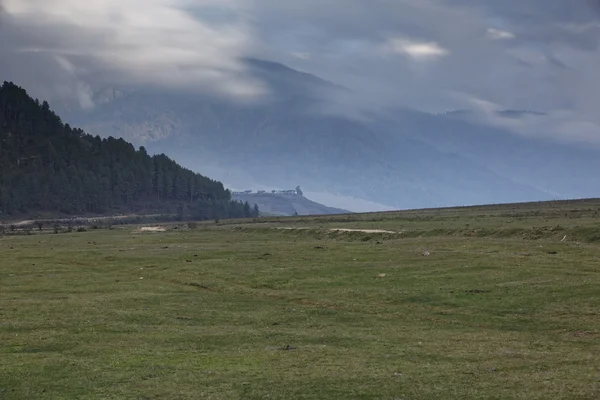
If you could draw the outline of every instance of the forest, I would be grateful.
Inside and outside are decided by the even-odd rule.
[[[173,214],[182,219],[207,219],[255,217],[259,214],[259,208],[231,200],[231,194],[221,183],[182,167],[165,155],[149,155],[144,147],[137,149],[131,144],[120,138],[92,136],[63,122],[51,109],[46,101],[41,102],[29,96],[26,90],[10,82],[4,82],[0,90],[0,219],[12,216],[63,215],[87,214],[102,215],[121,213],[154,214]]]

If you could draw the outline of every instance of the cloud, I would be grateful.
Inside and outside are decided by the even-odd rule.
[[[487,29],[487,34],[488,38],[495,40],[504,40],[515,39],[516,35],[510,32],[492,28]]]
[[[501,105],[469,95],[463,94],[465,104],[470,104],[470,113],[461,116],[472,121],[501,128],[514,133],[522,134],[539,139],[546,139],[550,138],[558,142],[600,146],[600,121],[576,110],[560,109],[549,112],[544,112],[529,110],[503,110]]]
[[[542,112],[529,110],[500,110],[495,113],[500,116],[506,118],[517,119],[533,115],[534,116],[544,116],[548,114]]]
[[[2,56],[27,58],[31,53],[57,62],[65,74],[72,75],[75,82],[98,79],[99,76],[116,84],[128,83],[161,85],[186,89],[195,87],[240,97],[260,95],[264,89],[260,83],[243,76],[243,64],[238,60],[250,48],[251,28],[238,21],[227,22],[216,25],[195,17],[189,7],[194,6],[195,13],[200,13],[203,9],[229,6],[231,2],[211,0],[194,1],[178,0],[114,0],[92,1],[51,0],[4,0],[4,15],[5,29],[10,30],[15,40],[9,53]]]
[[[545,0],[305,0],[301,2],[258,0],[114,0],[92,1],[54,0],[0,0],[4,7],[0,17],[0,74],[35,90],[38,96],[50,99],[54,96],[71,97],[80,107],[92,107],[95,100],[93,94],[98,86],[153,85],[180,90],[192,90],[229,95],[235,98],[254,99],[269,89],[246,73],[243,58],[254,57],[278,61],[350,88],[356,95],[339,107],[390,109],[403,106],[434,112],[473,108],[482,124],[499,125],[521,134],[564,140],[576,139],[600,142],[600,115],[595,108],[600,102],[600,9],[596,0]],[[533,110],[547,115],[522,115],[518,118],[506,118],[498,110]]]
[[[435,59],[450,54],[448,50],[443,48],[438,44],[434,42],[421,42],[404,39],[394,38],[387,41],[383,47],[383,50],[390,53],[403,54],[417,61],[422,61]]]
[[[311,54],[307,52],[292,52],[291,54],[295,57],[304,60],[310,60],[311,56]]]
[[[340,1],[324,1],[314,4],[310,2],[306,9],[290,11],[286,16],[287,27],[282,29],[295,38],[294,42],[308,47],[313,55],[310,61],[281,59],[305,70],[309,70],[352,88],[375,107],[404,106],[435,112],[477,107],[459,94],[465,93],[495,106],[489,112],[479,112],[479,123],[503,127],[519,134],[555,140],[600,143],[600,115],[591,109],[600,102],[600,33],[600,3],[559,0],[504,1],[484,0],[373,1],[368,3],[350,0],[340,9]],[[512,122],[496,113],[500,110],[534,110],[544,115],[530,115]],[[294,34],[304,21],[320,21],[310,34]],[[350,40],[361,45],[355,52],[338,51],[340,43]],[[402,54],[405,60],[393,57],[381,57],[390,54]],[[436,62],[414,63],[418,59]],[[311,14],[314,5],[318,10]]]

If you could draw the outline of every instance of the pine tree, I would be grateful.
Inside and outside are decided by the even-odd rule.
[[[182,219],[189,216],[203,219],[244,217],[256,212],[245,205],[231,200],[231,193],[223,187],[222,183],[183,168],[163,154],[150,157],[143,146],[138,149],[124,140],[110,137],[105,139],[85,134],[82,130],[64,124],[58,116],[52,112],[48,103],[32,99],[24,89],[6,81],[0,88],[0,212],[2,216],[20,213],[52,212],[57,213],[103,213],[148,211],[154,213],[178,213]]]

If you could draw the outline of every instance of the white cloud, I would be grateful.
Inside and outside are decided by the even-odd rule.
[[[24,36],[29,36],[34,43],[17,50],[46,53],[57,61],[64,70],[82,78],[88,68],[78,68],[78,62],[83,59],[88,66],[93,64],[92,73],[102,70],[127,82],[160,84],[187,88],[198,86],[237,96],[253,96],[261,94],[264,90],[260,83],[243,76],[243,65],[238,59],[251,48],[252,31],[248,26],[241,22],[213,25],[196,19],[186,7],[225,6],[232,2],[212,0],[107,0],[83,1],[61,0],[4,0],[4,7],[14,26],[21,28]]]
[[[384,44],[383,49],[386,52],[399,54],[403,54],[415,60],[419,61],[436,59],[443,56],[449,55],[450,51],[442,47],[438,43],[432,42],[420,42],[406,39],[394,38],[389,40]]]
[[[60,55],[55,55],[54,58],[61,68],[67,72],[73,75],[76,71],[76,67],[69,60],[64,57]]]
[[[494,40],[506,40],[515,39],[516,35],[510,32],[491,28],[490,27],[487,31],[487,37]]]
[[[93,92],[92,88],[88,85],[82,82],[77,82],[75,86],[75,92],[77,100],[79,104],[82,109],[90,109],[94,107],[95,103],[93,99]]]
[[[304,60],[310,60],[311,58],[311,54],[307,52],[292,52],[291,55],[299,59]]]

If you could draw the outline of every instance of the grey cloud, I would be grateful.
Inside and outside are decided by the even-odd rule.
[[[579,0],[575,1],[563,0],[506,0],[502,1],[488,0],[483,0],[475,2],[471,0],[442,0],[448,6],[461,7],[475,11],[489,21],[504,26],[508,30],[513,30],[521,40],[549,43],[563,43],[589,50],[597,49],[600,39],[598,32],[598,23],[600,19],[600,3],[596,0]]]
[[[0,43],[0,73],[35,89],[46,98],[57,93],[75,98],[80,106],[89,105],[89,89],[98,84],[160,84],[180,90],[189,89],[220,90],[236,96],[260,94],[268,89],[244,74],[243,59],[248,56],[276,60],[351,88],[356,95],[337,99],[340,108],[391,108],[403,106],[438,112],[459,109],[473,109],[482,122],[502,126],[527,135],[543,135],[563,139],[571,135],[569,129],[580,132],[576,137],[600,141],[600,118],[591,106],[600,102],[597,67],[599,63],[600,15],[595,1],[549,0],[306,0],[301,2],[260,0],[105,0],[99,17],[91,16],[81,1],[75,10],[82,15],[79,21],[55,15],[55,11],[71,7],[75,2],[64,0],[3,0],[5,8],[0,21],[3,39]],[[497,110],[535,110],[548,115],[505,118]],[[33,5],[31,14],[9,13],[17,3]],[[412,58],[407,43],[417,46]],[[386,51],[395,42],[397,51]],[[413,57],[420,52],[428,57]]]
[[[600,90],[596,91],[598,73],[592,71],[598,57],[598,23],[600,15],[594,9],[592,2],[561,0],[457,1],[453,0],[346,2],[309,0],[304,7],[289,8],[283,3],[274,9],[265,7],[262,11],[264,20],[276,19],[280,14],[285,24],[264,24],[262,35],[267,43],[274,37],[293,37],[269,54],[302,69],[314,72],[351,87],[378,107],[399,104],[436,112],[473,107],[473,99],[482,99],[496,105],[496,109],[533,109],[553,115],[557,124],[547,124],[542,118],[520,118],[520,124],[506,124],[494,113],[481,113],[481,122],[504,126],[519,133],[537,136],[543,135],[561,139],[584,138],[600,142],[600,118],[586,109],[600,101]],[[406,58],[382,55],[373,50],[383,41],[396,38],[418,40],[424,43],[434,43],[447,50],[449,55],[424,64]],[[510,40],[490,40],[489,29],[506,32],[515,36]],[[286,45],[304,57],[284,54]],[[345,50],[340,44],[353,42],[355,51]],[[564,126],[579,127],[571,133]]]
[[[523,118],[529,116],[541,116],[548,115],[545,113],[536,111],[524,110],[499,110],[501,111],[497,111],[497,115],[502,116],[500,117],[515,119]]]
[[[155,84],[185,89],[194,88],[228,94],[237,98],[262,94],[261,84],[243,76],[243,64],[238,60],[249,48],[247,27],[240,23],[208,24],[194,18],[185,8],[187,1],[156,0],[146,1],[141,0],[90,2],[74,2],[66,0],[52,0],[41,2],[34,0],[4,0],[3,29],[10,40],[4,42],[2,66],[8,73],[17,76],[23,75],[13,64],[34,58],[44,62],[36,64],[40,70],[48,66],[60,76],[69,75],[75,87],[82,87],[82,82],[103,81],[115,84]],[[203,5],[217,5],[216,1],[202,0]],[[73,64],[71,68],[64,68],[65,63]],[[35,74],[30,74],[29,79],[35,80]],[[80,98],[81,90],[75,89]],[[56,71],[56,60],[60,71]]]

